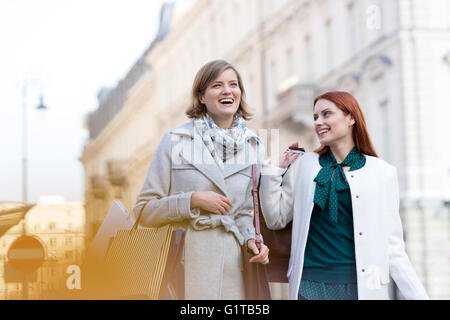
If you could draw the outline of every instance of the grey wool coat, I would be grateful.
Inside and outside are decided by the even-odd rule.
[[[252,177],[251,164],[260,163],[264,154],[263,145],[254,133],[240,153],[229,163],[225,163],[223,170],[217,165],[204,144],[202,138],[194,128],[192,120],[165,133],[155,152],[143,186],[132,212],[136,218],[144,205],[140,225],[144,227],[158,227],[170,223],[176,228],[186,230],[185,247],[185,299],[243,299],[242,262],[240,246],[245,244],[247,240],[256,237],[253,222]],[[198,208],[190,209],[190,198],[194,191],[214,191],[227,197],[234,205],[226,215],[217,215]]]

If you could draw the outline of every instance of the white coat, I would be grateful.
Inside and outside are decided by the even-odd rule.
[[[365,166],[357,170],[346,172],[346,178],[350,186],[353,214],[355,251],[357,275],[358,298],[362,300],[389,299],[388,284],[391,276],[405,299],[428,299],[428,295],[414,270],[405,250],[402,227],[399,212],[399,199],[397,171],[395,167],[376,157],[366,156]],[[302,274],[305,250],[313,206],[313,201],[316,183],[313,181],[320,170],[319,155],[313,152],[309,152],[298,158],[291,166],[283,177],[284,169],[264,164],[262,173],[260,191],[262,211],[268,227],[272,229],[281,229],[293,220],[290,262],[287,275],[289,279],[289,299],[297,299]]]

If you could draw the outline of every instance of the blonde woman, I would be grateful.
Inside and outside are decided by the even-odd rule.
[[[184,259],[185,263],[185,299],[245,299],[245,291],[243,279],[243,266],[241,246],[247,246],[255,254],[249,261],[256,263],[268,263],[268,247],[263,245],[259,251],[255,243],[255,230],[253,224],[252,179],[251,164],[257,162],[264,153],[260,140],[247,126],[246,120],[250,118],[245,99],[245,92],[241,78],[237,70],[226,61],[218,60],[207,63],[201,68],[196,75],[192,89],[192,102],[186,114],[192,120],[165,133],[155,152],[146,178],[133,211],[136,217],[143,207],[141,226],[156,227],[170,223],[186,230]]]

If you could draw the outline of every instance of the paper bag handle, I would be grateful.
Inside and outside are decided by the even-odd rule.
[[[148,202],[146,202],[142,207],[140,210],[139,214],[131,230],[136,230],[139,224],[140,218],[141,220],[142,213],[144,209]]]

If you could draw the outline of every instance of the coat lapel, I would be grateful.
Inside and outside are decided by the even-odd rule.
[[[224,174],[221,168],[215,162],[202,140],[200,135],[195,133],[193,126],[193,122],[188,122],[189,126],[185,126],[172,130],[172,133],[181,135],[182,143],[180,155],[183,161],[192,165],[209,179],[222,191],[225,196],[228,196],[224,178]]]
[[[258,159],[258,155],[260,150],[258,149],[256,140],[250,140],[252,141],[244,147],[231,161],[233,162],[225,164],[224,169],[224,175],[225,179],[234,174],[240,171],[245,174],[251,177],[252,174],[251,169],[251,165],[257,163],[263,159]],[[258,138],[255,136],[257,140]]]

